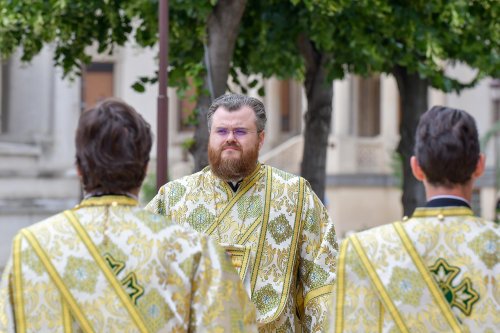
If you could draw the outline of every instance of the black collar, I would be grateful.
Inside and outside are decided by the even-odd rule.
[[[234,183],[234,186],[232,182],[227,182],[228,184],[231,188],[233,192],[237,192],[237,191],[239,187],[242,182],[242,180],[238,181],[235,185]]]
[[[425,207],[429,208],[444,207],[464,207],[471,208],[469,204],[464,200],[459,199],[450,197],[442,197],[438,198],[432,199],[426,203]]]

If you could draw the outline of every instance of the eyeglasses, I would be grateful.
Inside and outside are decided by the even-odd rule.
[[[235,138],[242,138],[246,136],[247,134],[252,133],[256,133],[259,131],[254,131],[243,128],[227,129],[229,128],[215,128],[215,133],[222,138],[227,138],[229,135],[229,133],[232,133]]]

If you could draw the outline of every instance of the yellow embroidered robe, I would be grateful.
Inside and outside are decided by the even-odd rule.
[[[2,278],[0,292],[0,332],[240,332],[257,331],[255,320],[255,308],[242,287],[238,276],[224,250],[207,237],[137,207],[135,200],[120,195],[86,199],[74,209],[54,216],[21,231],[14,240],[12,256]]]
[[[326,323],[331,292],[335,278],[335,266],[337,246],[334,228],[325,208],[304,179],[271,167],[259,164],[255,171],[244,179],[235,194],[228,184],[213,175],[209,167],[197,173],[166,184],[146,208],[169,217],[180,223],[189,225],[196,230],[210,235],[224,245],[230,254],[244,284],[257,308],[257,319],[260,332],[299,332],[302,326],[305,332],[323,331]]]
[[[490,332],[498,332],[500,328],[500,266],[499,262],[500,232],[498,225],[473,216],[473,212],[467,207],[448,207],[444,208],[417,208],[412,218],[403,223],[395,223],[368,230],[352,236],[342,242],[338,263],[338,274],[331,315],[330,332]]]

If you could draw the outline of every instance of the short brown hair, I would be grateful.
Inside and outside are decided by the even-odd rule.
[[[243,107],[246,106],[250,108],[254,111],[256,119],[256,128],[258,132],[264,131],[266,124],[267,120],[265,108],[263,103],[259,100],[255,98],[243,95],[237,94],[226,94],[220,96],[214,100],[208,110],[207,115],[207,119],[208,131],[211,132],[212,119],[213,115],[220,106],[230,112],[239,110]]]
[[[99,192],[105,194],[117,194],[126,192],[141,186],[146,173],[146,169],[152,144],[152,136],[150,126],[134,108],[124,102],[114,99],[106,99],[95,107],[82,113],[80,117],[76,134],[76,162],[82,174],[83,187],[86,192]]]
[[[475,170],[480,156],[480,147],[476,125],[474,119],[466,111],[440,106],[435,106],[422,115],[416,132],[415,155],[421,168],[430,184],[448,187],[455,185],[467,183]]]

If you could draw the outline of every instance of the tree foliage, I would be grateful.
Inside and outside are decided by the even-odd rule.
[[[51,44],[54,50],[54,65],[61,67],[65,76],[69,75],[80,74],[83,66],[91,62],[90,48],[94,46],[98,53],[112,54],[118,46],[122,46],[131,39],[143,48],[153,48],[158,40],[158,0],[117,0],[95,1],[45,0],[0,0],[0,55],[5,59],[20,47],[23,61],[29,61],[42,50],[46,44]],[[217,1],[198,1],[169,0],[170,17],[169,84],[183,89],[188,86],[188,77],[194,78],[194,85],[201,88],[204,73],[203,60],[203,44],[206,40],[206,21]],[[156,73],[144,73],[135,86],[137,90],[141,90],[143,85],[156,80]]]
[[[244,73],[260,73],[265,77],[292,78],[305,81],[306,66],[305,59],[299,48],[299,40],[305,37],[319,54],[330,59],[323,65],[326,72],[326,84],[332,80],[341,79],[348,73],[366,76],[381,73],[395,74],[400,89],[402,108],[401,140],[398,150],[402,155],[405,169],[404,177],[405,191],[411,196],[404,203],[406,212],[410,212],[423,195],[409,172],[409,157],[412,153],[415,127],[420,114],[427,110],[427,84],[445,92],[458,92],[474,85],[482,78],[489,75],[497,78],[500,74],[498,47],[500,36],[499,4],[497,0],[455,1],[426,0],[408,1],[384,0],[273,0],[269,1],[253,1],[247,10],[235,53],[233,64]],[[463,62],[476,70],[475,78],[463,82],[447,75],[445,66]],[[324,172],[321,166],[316,165],[314,172]],[[421,193],[418,198],[411,198],[417,191]],[[312,147],[306,144],[305,153]],[[313,117],[321,114],[312,112]]]
[[[411,151],[416,116],[412,113],[426,111],[414,101],[426,99],[426,95],[412,96],[412,87],[417,87],[423,93],[422,85],[429,85],[446,92],[459,91],[473,85],[487,75],[500,78],[499,52],[500,30],[500,3],[496,0],[420,0],[410,1],[388,0],[248,0],[242,24],[240,28],[230,72],[236,83],[238,71],[247,74],[257,73],[265,77],[291,78],[307,82],[308,70],[319,68],[316,74],[324,76],[325,86],[349,73],[366,76],[378,73],[396,74],[402,98],[403,122],[412,122],[401,128],[403,162]],[[63,68],[65,75],[77,73],[91,60],[87,52],[89,47],[96,47],[99,52],[111,52],[131,38],[143,47],[153,47],[157,41],[157,0],[107,0],[103,1],[35,0],[0,0],[0,54],[5,58],[21,47],[23,60],[30,61],[48,42],[54,46],[54,63]],[[203,61],[208,40],[207,26],[216,6],[224,1],[170,0],[170,17],[169,84],[183,89],[187,87],[189,78],[201,96],[206,87],[206,69]],[[471,81],[462,82],[446,75],[446,65],[464,63],[475,69],[477,74]],[[310,116],[326,123],[328,110],[317,111],[311,99]],[[146,73],[136,84],[136,89],[141,89],[145,83],[154,82],[156,74]],[[308,59],[302,46],[309,45],[315,56]],[[204,150],[204,135],[199,138],[198,153]],[[317,165],[318,170],[312,171],[324,173],[324,166]],[[329,131],[329,127],[322,126],[321,131]],[[249,86],[254,87],[259,83],[252,81]],[[405,182],[411,177],[405,172]]]

